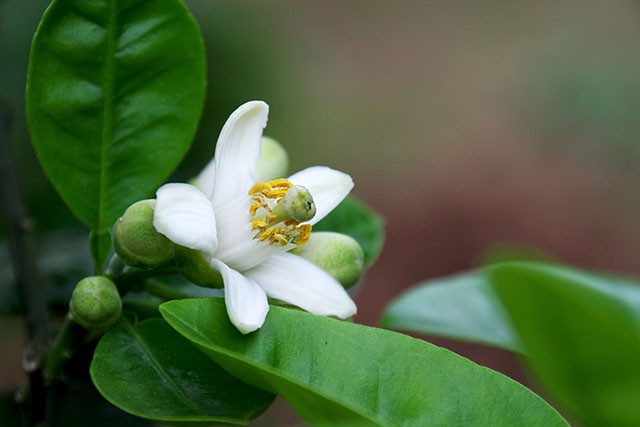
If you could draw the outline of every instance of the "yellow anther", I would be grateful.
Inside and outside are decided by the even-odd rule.
[[[270,239],[270,243],[277,243],[281,246],[285,246],[289,243],[289,239],[284,235],[280,234],[276,234]]]
[[[270,239],[275,232],[277,230],[270,228],[268,228],[261,231],[259,237],[260,235],[259,240],[262,241],[269,239]]]
[[[264,206],[260,203],[256,201],[257,202],[252,203],[250,207],[250,212],[251,216],[255,216],[259,208],[260,208]]]
[[[289,188],[294,185],[291,182],[284,178],[279,178],[281,179],[277,179],[267,182],[268,186],[269,185],[273,188]]]
[[[249,195],[253,195],[259,193],[268,188],[268,184],[264,182],[256,182],[251,188],[248,193]]]
[[[312,228],[312,226],[308,224],[302,224],[295,228],[300,232],[300,233],[295,242],[297,246],[301,246],[303,245],[309,240]]]
[[[272,181],[264,182],[256,182],[251,188],[248,193],[250,195],[255,195],[260,194],[270,199],[278,199],[282,198],[293,185],[291,182],[285,179],[277,179]]]
[[[268,225],[265,221],[261,220],[255,220],[253,221],[252,222],[252,229],[265,229]]]

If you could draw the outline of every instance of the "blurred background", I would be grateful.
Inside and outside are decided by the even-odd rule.
[[[534,2],[491,1],[427,2],[419,0],[389,1],[369,0],[298,2],[292,0],[234,1],[191,0],[186,3],[200,24],[208,54],[208,97],[199,132],[189,154],[172,179],[183,180],[192,177],[212,156],[217,135],[225,119],[241,102],[262,98],[272,106],[266,134],[280,141],[289,151],[293,171],[319,163],[349,172],[356,182],[355,195],[386,217],[386,244],[379,260],[368,273],[356,299],[359,307],[357,322],[375,326],[385,305],[403,290],[421,280],[473,268],[487,251],[502,245],[530,248],[579,267],[640,275],[637,252],[640,247],[638,168],[640,153],[640,4],[627,1],[546,0]],[[12,97],[19,111],[14,132],[17,158],[27,204],[42,235],[79,226],[45,180],[30,146],[22,112],[29,43],[47,1],[39,0],[0,0],[0,97]],[[11,388],[23,380],[20,368],[22,325],[16,318],[0,317],[3,342],[0,354],[0,390]],[[430,341],[526,382],[510,353],[427,337]],[[292,419],[277,409],[269,411],[257,425],[278,425]],[[11,285],[5,243],[0,252],[0,279],[5,287]]]

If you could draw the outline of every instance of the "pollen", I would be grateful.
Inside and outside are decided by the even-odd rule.
[[[282,247],[292,244],[300,246],[308,241],[312,226],[301,222],[311,219],[315,213],[315,205],[307,189],[300,186],[295,186],[289,181],[285,179],[277,179],[269,182],[256,182],[247,193],[251,198],[251,204],[249,209],[252,219],[251,223],[252,229],[257,231],[255,238],[262,242],[266,242],[271,245],[278,245]],[[302,213],[300,205],[304,207]]]
[[[249,195],[259,194],[265,197],[272,199],[277,199],[281,198],[285,196],[289,188],[290,188],[294,185],[291,182],[285,179],[278,179],[267,182],[256,182],[249,191]]]

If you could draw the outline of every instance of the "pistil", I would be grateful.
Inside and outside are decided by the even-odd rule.
[[[308,241],[311,230],[311,225],[302,223],[312,219],[316,212],[315,204],[310,193],[305,187],[294,185],[286,179],[278,179],[267,182],[257,182],[249,191],[252,201],[250,211],[252,218],[252,228],[259,232],[253,237],[262,241],[266,241],[270,244],[277,244],[281,246],[285,246],[293,243],[299,247]]]

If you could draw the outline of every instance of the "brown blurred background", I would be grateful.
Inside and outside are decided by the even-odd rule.
[[[485,251],[502,244],[531,248],[576,266],[640,275],[636,252],[640,246],[638,168],[640,157],[640,3],[627,1],[472,1],[448,2],[367,0],[308,2],[277,0],[254,2],[191,0],[186,2],[201,25],[209,56],[209,96],[198,138],[176,178],[191,177],[211,156],[216,135],[229,112],[248,99],[263,99],[272,106],[267,132],[289,150],[293,170],[321,163],[349,172],[356,182],[355,194],[386,217],[386,244],[380,259],[368,273],[357,297],[360,323],[376,325],[384,306],[404,289],[421,280],[472,268]],[[21,97],[29,40],[45,2],[6,0],[0,30],[0,90]],[[16,130],[16,138],[23,142],[20,153],[29,204],[43,231],[73,226],[63,207],[57,219],[42,212],[60,204],[35,165],[24,128]],[[478,346],[428,339],[517,378],[523,377],[510,354]],[[2,328],[14,338],[0,353],[0,388],[19,382],[19,324],[13,320]],[[257,425],[277,425],[285,422],[272,410]]]

